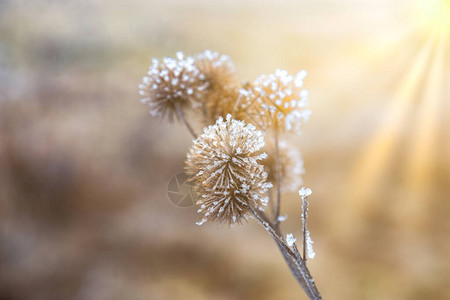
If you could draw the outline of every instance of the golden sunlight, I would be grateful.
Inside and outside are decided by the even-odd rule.
[[[414,16],[417,41],[423,39],[422,45],[417,48],[415,58],[411,61],[405,77],[399,80],[398,88],[390,97],[390,106],[386,111],[379,129],[369,140],[356,163],[352,173],[355,184],[351,188],[354,194],[351,201],[357,215],[364,211],[369,212],[372,204],[377,201],[377,195],[381,187],[395,180],[407,194],[409,201],[408,219],[415,219],[426,205],[427,194],[432,188],[433,172],[436,165],[436,151],[439,147],[439,140],[448,138],[442,124],[441,114],[444,108],[446,79],[445,73],[449,57],[450,27],[450,0],[424,1],[417,1],[417,9]]]
[[[432,28],[445,28],[449,26],[450,16],[450,0],[422,0],[416,2],[417,7],[416,8],[417,18],[424,22],[427,29]]]

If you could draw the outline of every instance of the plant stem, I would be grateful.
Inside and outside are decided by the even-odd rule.
[[[176,110],[179,117],[183,122],[187,128],[189,132],[190,132],[194,139],[197,139],[197,135],[195,133],[193,129],[186,119],[184,113],[182,109],[179,105],[175,105]]]
[[[278,226],[274,226],[267,217],[264,212],[260,212],[250,206],[251,212],[260,225],[272,236],[284,258],[291,272],[297,280],[311,300],[321,300],[322,298],[306,265],[303,261],[295,244],[293,246],[294,251],[292,251],[282,238],[282,233]]]
[[[276,225],[277,228],[279,223],[278,218],[280,214],[281,192],[281,168],[279,152],[279,146],[278,129],[276,125],[275,130],[274,138],[275,150],[275,160],[276,182],[277,186],[276,205],[275,216],[274,221]]]
[[[275,206],[273,201],[269,201],[270,208],[271,212],[271,215],[275,216]],[[269,199],[273,199],[273,189],[270,189],[269,192]],[[278,221],[279,220],[275,220],[275,225]]]
[[[306,265],[307,256],[306,253],[306,241],[307,223],[307,206],[308,202],[304,199],[306,198],[302,198],[303,203],[302,204],[302,223],[303,241],[303,260]]]

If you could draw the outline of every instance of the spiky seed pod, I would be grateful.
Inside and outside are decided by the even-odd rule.
[[[204,110],[202,122],[204,126],[208,126],[214,124],[216,120],[220,117],[225,117],[229,114],[233,114],[234,107],[236,102],[239,97],[239,89],[234,87],[230,87],[221,91],[215,91],[208,96],[204,107],[201,108]]]
[[[139,85],[139,94],[143,97],[141,101],[148,104],[152,115],[167,116],[171,122],[176,114],[178,117],[180,110],[184,111],[202,102],[206,94],[208,83],[205,79],[205,75],[199,71],[192,57],[184,57],[183,52],[178,52],[175,58],[166,57],[161,61],[154,59],[152,64],[149,68],[147,76],[143,77],[142,84]]]
[[[232,114],[235,119],[242,120],[246,122],[255,125],[259,129],[267,132],[267,114],[263,110],[261,115],[260,105],[256,103],[257,99],[254,92],[250,92],[254,90],[254,85],[248,81],[242,82],[242,84],[238,92],[239,93],[235,104],[233,108]]]
[[[236,85],[236,69],[233,62],[231,60],[227,55],[223,55],[209,50],[205,50],[205,51],[195,56],[195,63],[199,70],[204,74],[206,79],[210,84],[209,89],[214,89]]]
[[[274,74],[266,75],[262,75],[256,79],[254,83],[240,90],[241,98],[239,104],[239,110],[245,112],[250,120],[254,120],[254,124],[263,129],[272,128],[276,130],[285,130],[298,132],[301,121],[309,119],[310,111],[306,109],[308,92],[302,88],[304,79],[306,75],[306,71],[300,71],[295,77],[290,75],[285,70],[276,70]]]
[[[197,202],[200,207],[198,212],[204,214],[201,224],[208,220],[220,223],[225,222],[231,224],[239,223],[249,215],[249,207],[262,210],[267,204],[269,198],[265,195],[272,184],[267,182],[267,174],[259,161],[266,158],[266,154],[260,151],[264,144],[264,136],[262,132],[255,130],[254,126],[243,121],[233,120],[229,113],[225,121],[220,117],[215,124],[204,129],[204,133],[195,141],[187,156],[186,167],[186,173],[193,178],[199,198]]]
[[[304,173],[303,160],[299,151],[283,140],[279,141],[278,157],[281,169],[281,186],[287,191],[292,192],[297,191],[303,182],[302,177]],[[264,148],[263,151],[268,154],[266,159],[262,160],[265,170],[268,174],[268,181],[272,182],[276,182],[276,152],[275,145],[272,139],[268,139]]]
[[[205,74],[205,79],[208,83],[207,94],[201,108],[203,117],[203,124],[206,126],[214,124],[219,117],[225,117],[228,113],[232,113],[234,105],[239,94],[238,88],[238,84],[235,66],[229,57],[209,50],[207,50],[195,56],[195,63],[201,73]]]

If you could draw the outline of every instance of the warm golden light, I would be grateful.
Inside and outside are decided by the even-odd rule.
[[[356,162],[353,171],[353,181],[352,190],[355,196],[351,201],[356,213],[363,217],[362,211],[369,211],[372,201],[377,201],[376,193],[384,186],[392,184],[392,180],[397,180],[395,184],[399,190],[403,189],[409,191],[407,196],[409,209],[407,218],[417,220],[416,216],[426,207],[426,196],[432,188],[432,176],[436,158],[436,152],[441,134],[440,113],[444,107],[445,96],[444,92],[446,84],[445,69],[448,58],[450,31],[450,0],[417,1],[417,9],[414,21],[417,25],[415,35],[416,40],[422,39],[426,41],[421,47],[416,50],[416,54],[409,67],[404,78],[400,78],[396,91],[390,96],[390,107],[386,110],[386,114],[379,117],[383,120],[377,132],[372,136]]]
[[[450,0],[422,0],[417,2],[417,17],[425,22],[425,27],[429,28],[433,28],[440,27],[438,28],[448,27],[450,24]]]

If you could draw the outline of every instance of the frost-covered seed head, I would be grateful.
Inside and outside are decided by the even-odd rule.
[[[236,81],[236,69],[233,63],[230,58],[226,55],[222,55],[216,52],[207,50],[202,53],[195,55],[195,64],[201,72],[205,75],[205,79],[210,83],[209,89],[213,89],[224,86],[235,85]]]
[[[187,156],[186,167],[187,174],[193,178],[198,196],[197,204],[201,206],[198,211],[204,215],[202,223],[208,220],[232,224],[241,222],[250,212],[248,207],[263,210],[269,200],[265,194],[273,184],[266,182],[267,174],[259,161],[265,158],[266,154],[260,151],[264,146],[264,136],[262,132],[255,129],[253,125],[240,121],[234,120],[229,113],[225,120],[219,118],[215,124],[204,129],[204,133],[195,141]]]
[[[153,64],[149,67],[148,74],[143,79],[139,87],[139,94],[143,97],[141,102],[149,104],[151,115],[166,116],[172,121],[177,109],[184,110],[199,104],[205,96],[208,84],[205,80],[205,76],[197,67],[192,57],[184,57],[183,53],[178,52],[175,58],[166,57],[162,60],[153,59]]]
[[[203,109],[205,113],[203,121],[204,125],[206,126],[214,124],[219,117],[224,117],[229,113],[233,112],[234,105],[239,95],[236,69],[233,63],[229,57],[209,50],[207,50],[195,56],[195,63],[199,70],[205,75],[205,79],[208,84],[207,92],[207,97],[204,98]]]
[[[284,140],[279,140],[278,159],[281,169],[281,186],[287,191],[292,192],[298,190],[303,181],[302,176],[304,173],[303,160],[298,149],[285,142]],[[268,181],[272,182],[276,182],[276,152],[275,145],[272,139],[267,139],[266,144],[263,150],[269,155],[262,162],[268,175]]]
[[[262,75],[256,79],[254,83],[246,88],[240,90],[240,110],[245,111],[249,119],[256,119],[256,125],[264,129],[272,127],[278,130],[283,130],[299,132],[301,122],[309,119],[310,111],[304,107],[308,105],[307,98],[308,94],[307,90],[302,89],[303,85],[303,81],[306,75],[306,71],[301,71],[295,76],[291,76],[284,70],[276,70],[275,73],[268,75]]]

